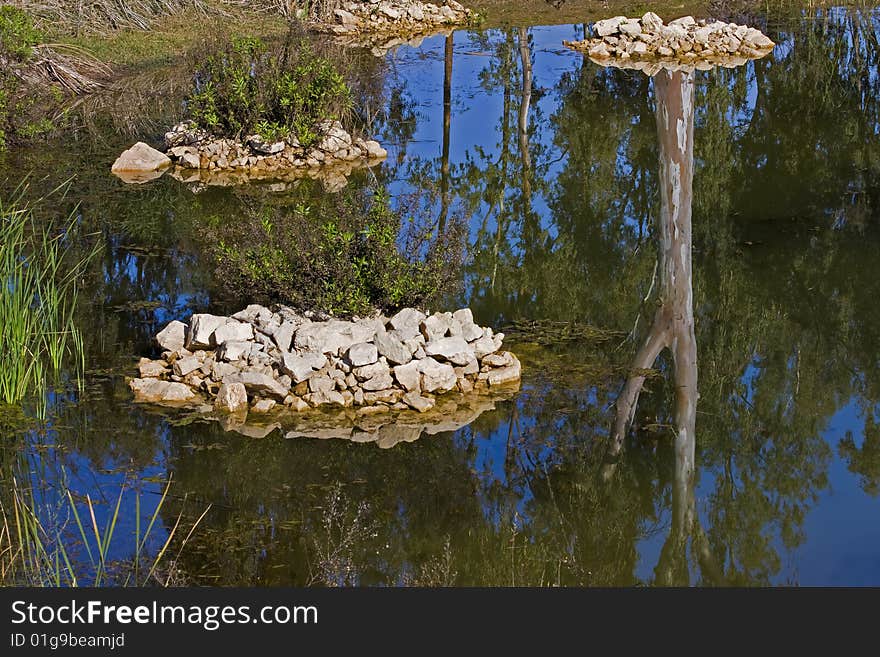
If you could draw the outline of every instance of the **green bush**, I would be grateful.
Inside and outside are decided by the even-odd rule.
[[[4,4],[0,9],[0,152],[4,151],[14,137],[27,139],[49,132],[55,127],[52,121],[46,117],[45,109],[47,105],[58,101],[53,92],[58,91],[53,87],[37,89],[23,82],[20,74],[25,70],[36,46],[44,39],[42,33],[36,29],[30,16],[20,9]]]
[[[43,39],[42,33],[36,29],[30,16],[25,12],[15,7],[3,4],[0,8],[0,60],[5,59],[7,64],[11,61],[23,62],[30,58],[34,46],[40,43]]]
[[[306,147],[319,137],[314,126],[323,119],[344,120],[351,106],[351,93],[344,77],[331,61],[315,53],[307,39],[287,43],[282,49],[272,49],[256,38],[238,38],[218,54],[209,57],[196,72],[192,91],[187,100],[188,112],[198,126],[220,136],[239,138],[256,133],[264,139],[272,141],[294,136]]]
[[[220,282],[226,295],[244,301],[282,302],[300,309],[323,310],[339,316],[368,313],[376,309],[391,311],[408,306],[423,306],[434,303],[459,280],[463,233],[456,221],[437,237],[389,208],[387,195],[381,190],[370,198],[354,192],[326,197],[312,205],[299,204],[292,207],[273,208],[264,206],[221,226],[219,218],[209,235],[209,243],[215,244],[216,280]]]

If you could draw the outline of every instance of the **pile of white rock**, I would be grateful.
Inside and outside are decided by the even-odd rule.
[[[375,141],[352,137],[339,122],[326,121],[318,125],[320,138],[310,147],[302,146],[295,137],[268,143],[258,135],[250,135],[242,142],[232,139],[217,138],[187,122],[180,123],[165,134],[166,153],[182,169],[200,169],[212,171],[242,170],[251,173],[265,173],[268,178],[276,172],[292,169],[314,169],[357,161],[374,162],[385,158],[388,152]]]
[[[318,23],[311,26],[316,30],[342,36],[393,34],[413,34],[433,31],[441,28],[470,23],[476,17],[471,10],[467,9],[455,0],[443,0],[441,5],[415,0],[352,0],[343,3],[341,8],[334,10],[334,23]]]
[[[663,64],[678,63],[684,67],[707,69],[715,65],[732,66],[765,56],[773,49],[775,43],[759,30],[748,26],[719,21],[695,20],[691,15],[676,19],[666,24],[654,12],[647,12],[641,19],[619,16],[593,23],[594,38],[576,42],[564,42],[565,46],[585,52],[597,63],[605,64],[612,60],[617,65],[633,61],[633,68],[645,68],[644,64],[656,65],[657,71]]]
[[[408,307],[389,318],[383,316],[349,321],[303,316],[284,306],[274,312],[264,306],[251,305],[230,317],[195,313],[188,324],[173,320],[155,338],[162,351],[160,359],[141,358],[138,377],[129,381],[136,401],[198,406],[211,399],[215,411],[230,413],[249,412],[264,413],[284,408],[297,411],[320,406],[357,407],[362,415],[410,408],[423,413],[435,406],[435,396],[452,391],[463,393],[502,390],[521,381],[521,364],[514,354],[501,350],[504,335],[476,325],[469,309],[429,315]]]

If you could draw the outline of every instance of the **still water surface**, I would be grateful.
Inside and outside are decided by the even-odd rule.
[[[181,511],[190,523],[212,505],[177,565],[185,582],[228,585],[417,584],[439,585],[880,584],[880,216],[880,136],[877,13],[836,10],[780,22],[751,16],[779,45],[767,59],[671,81],[691,85],[692,103],[677,116],[693,127],[693,144],[681,166],[692,167],[693,190],[678,189],[678,210],[687,210],[692,252],[673,283],[661,253],[673,217],[660,198],[673,192],[659,165],[663,126],[655,117],[659,78],[598,66],[560,44],[583,36],[582,25],[453,33],[389,52],[379,68],[389,105],[379,107],[377,122],[390,157],[380,168],[351,178],[352,187],[384,182],[397,200],[420,190],[421,209],[439,226],[462,219],[468,227],[461,293],[448,304],[471,306],[479,323],[503,327],[522,320],[550,320],[602,328],[602,334],[519,333],[510,343],[525,365],[522,391],[463,427],[382,449],[370,442],[242,436],[211,423],[134,406],[119,372],[150,350],[149,337],[169,320],[205,310],[236,310],[235,303],[218,295],[203,242],[260,207],[321,201],[321,186],[305,184],[289,192],[207,189],[196,194],[171,177],[129,188],[107,174],[111,159],[136,136],[158,138],[181,102],[160,71],[143,84],[172,89],[139,110],[148,117],[78,141],[9,156],[0,166],[5,185],[36,168],[35,191],[75,175],[62,211],[78,205],[84,224],[102,231],[108,244],[85,295],[93,304],[82,311],[90,369],[85,393],[58,393],[49,430],[24,432],[8,421],[7,464],[19,444],[49,504],[59,478],[110,508],[123,481],[144,493],[141,514],[148,517],[169,474],[175,483],[161,519],[167,532]],[[656,327],[658,290],[692,291],[693,337],[699,380],[694,390],[668,349],[655,361],[637,362],[639,348]],[[619,401],[632,367],[652,367],[614,460],[607,458]],[[134,497],[125,496],[115,556],[127,558],[126,535],[134,529]]]

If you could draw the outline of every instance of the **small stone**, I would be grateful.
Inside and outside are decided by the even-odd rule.
[[[154,378],[137,378],[131,380],[129,385],[135,396],[135,401],[152,403],[169,402],[185,402],[193,400],[197,397],[196,393],[184,383],[167,381]]]
[[[177,351],[184,347],[186,336],[186,325],[182,322],[175,320],[168,324],[165,328],[156,335],[156,341],[162,350],[173,351]]]
[[[379,355],[376,345],[368,343],[357,343],[349,348],[347,354],[348,360],[353,367],[361,367],[375,363],[378,359]]]
[[[656,13],[648,11],[642,16],[641,23],[643,29],[652,32],[657,32],[664,25],[662,20]]]
[[[424,392],[445,392],[451,390],[456,386],[457,378],[451,365],[438,363],[434,358],[427,357],[418,362],[422,376],[421,387]]]
[[[139,372],[141,378],[157,378],[167,373],[167,369],[165,363],[159,359],[155,361],[147,358],[142,358],[139,362],[138,366]]]
[[[230,322],[220,326],[215,330],[213,338],[213,343],[217,345],[221,345],[227,341],[249,341],[254,339],[254,333],[252,325],[248,323],[234,322]]]
[[[289,352],[293,337],[297,327],[297,324],[289,321],[285,321],[277,328],[272,333],[272,338],[279,349],[283,352]]]
[[[618,28],[619,32],[631,36],[635,36],[641,33],[642,31],[641,27],[638,20],[628,20],[620,24]]]
[[[261,414],[270,412],[276,405],[276,401],[271,399],[262,399],[255,403],[251,409],[252,412]]]
[[[394,384],[392,377],[386,372],[368,379],[361,384],[361,388],[365,391],[376,391],[391,388]]]
[[[394,376],[397,381],[403,388],[409,392],[420,392],[421,386],[421,373],[420,366],[418,361],[411,361],[410,363],[398,366],[393,368]]]
[[[311,377],[314,371],[323,368],[327,363],[327,358],[322,354],[311,352],[307,352],[301,355],[286,353],[282,353],[282,371],[291,376],[294,382],[298,384],[306,380]]]
[[[502,353],[486,355],[482,360],[482,365],[492,367],[504,367],[513,363],[513,355],[509,352],[504,352]]]
[[[330,390],[328,391],[321,391],[308,394],[304,398],[310,405],[315,407],[323,405],[334,405],[344,407],[345,405],[345,399],[342,394],[334,390]]]
[[[420,311],[411,308],[407,308],[400,311],[389,319],[389,324],[392,328],[400,333],[399,339],[402,341],[419,335],[421,324],[427,317]]]
[[[364,381],[375,377],[389,374],[390,369],[386,362],[380,361],[373,364],[353,369],[352,372],[359,381]]]
[[[366,151],[369,159],[383,159],[387,157],[387,150],[381,147],[379,143],[373,140],[364,141],[364,148]]]
[[[214,404],[214,409],[223,412],[235,413],[248,408],[247,392],[245,386],[241,383],[231,383],[229,384],[222,384],[219,389]]]
[[[194,314],[190,321],[188,343],[185,345],[187,349],[208,348],[214,346],[212,340],[215,330],[229,321],[230,318],[202,313],[204,314]]]
[[[619,26],[628,19],[624,16],[617,16],[615,17],[598,21],[594,23],[593,28],[597,35],[600,37],[617,34],[619,29]]]
[[[233,362],[248,358],[254,343],[249,342],[227,341],[217,350],[218,357],[227,362]]]
[[[312,393],[319,392],[327,392],[334,389],[336,386],[335,381],[328,376],[312,376],[308,381],[309,389]]]
[[[521,378],[521,365],[519,360],[511,354],[512,363],[508,366],[492,370],[488,375],[488,384],[493,387],[518,382]]]
[[[433,408],[436,403],[434,399],[424,397],[415,392],[411,392],[406,394],[402,397],[402,401],[409,407],[421,413],[423,413]]]
[[[183,377],[200,368],[202,364],[201,360],[194,356],[184,358],[175,360],[173,368],[174,373],[178,376]]]
[[[292,410],[297,412],[301,412],[306,410],[310,408],[308,403],[298,396],[294,395],[289,395],[290,401],[288,402],[285,398],[285,404]]]
[[[408,363],[412,358],[412,353],[408,347],[402,342],[389,333],[378,332],[374,340],[379,354],[387,358],[389,362],[395,365],[400,365]]]
[[[288,395],[288,389],[279,383],[271,376],[257,372],[246,371],[223,378],[223,383],[243,383],[249,394],[256,395],[268,395],[282,401]]]
[[[427,318],[421,323],[420,328],[422,334],[427,342],[440,339],[450,334],[453,318],[451,313],[437,313]]]
[[[463,366],[475,358],[475,353],[462,336],[454,336],[430,341],[425,345],[425,353],[440,360],[447,361],[455,365]]]

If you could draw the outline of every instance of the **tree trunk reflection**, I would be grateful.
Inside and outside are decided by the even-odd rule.
[[[715,567],[695,511],[694,488],[695,460],[695,426],[697,399],[697,355],[693,313],[691,212],[692,206],[694,104],[694,72],[672,72],[664,69],[654,77],[655,113],[659,141],[660,187],[661,203],[657,229],[659,243],[658,268],[659,303],[648,333],[634,360],[630,374],[618,399],[609,448],[609,463],[603,468],[603,477],[610,478],[614,471],[614,463],[622,450],[626,435],[635,415],[638,399],[645,380],[644,370],[651,368],[662,350],[667,347],[672,353],[675,389],[674,410],[675,433],[674,448],[675,457],[671,528],[655,571],[657,583],[671,585],[688,584],[687,543],[689,536],[694,536],[695,555],[711,580]]]

